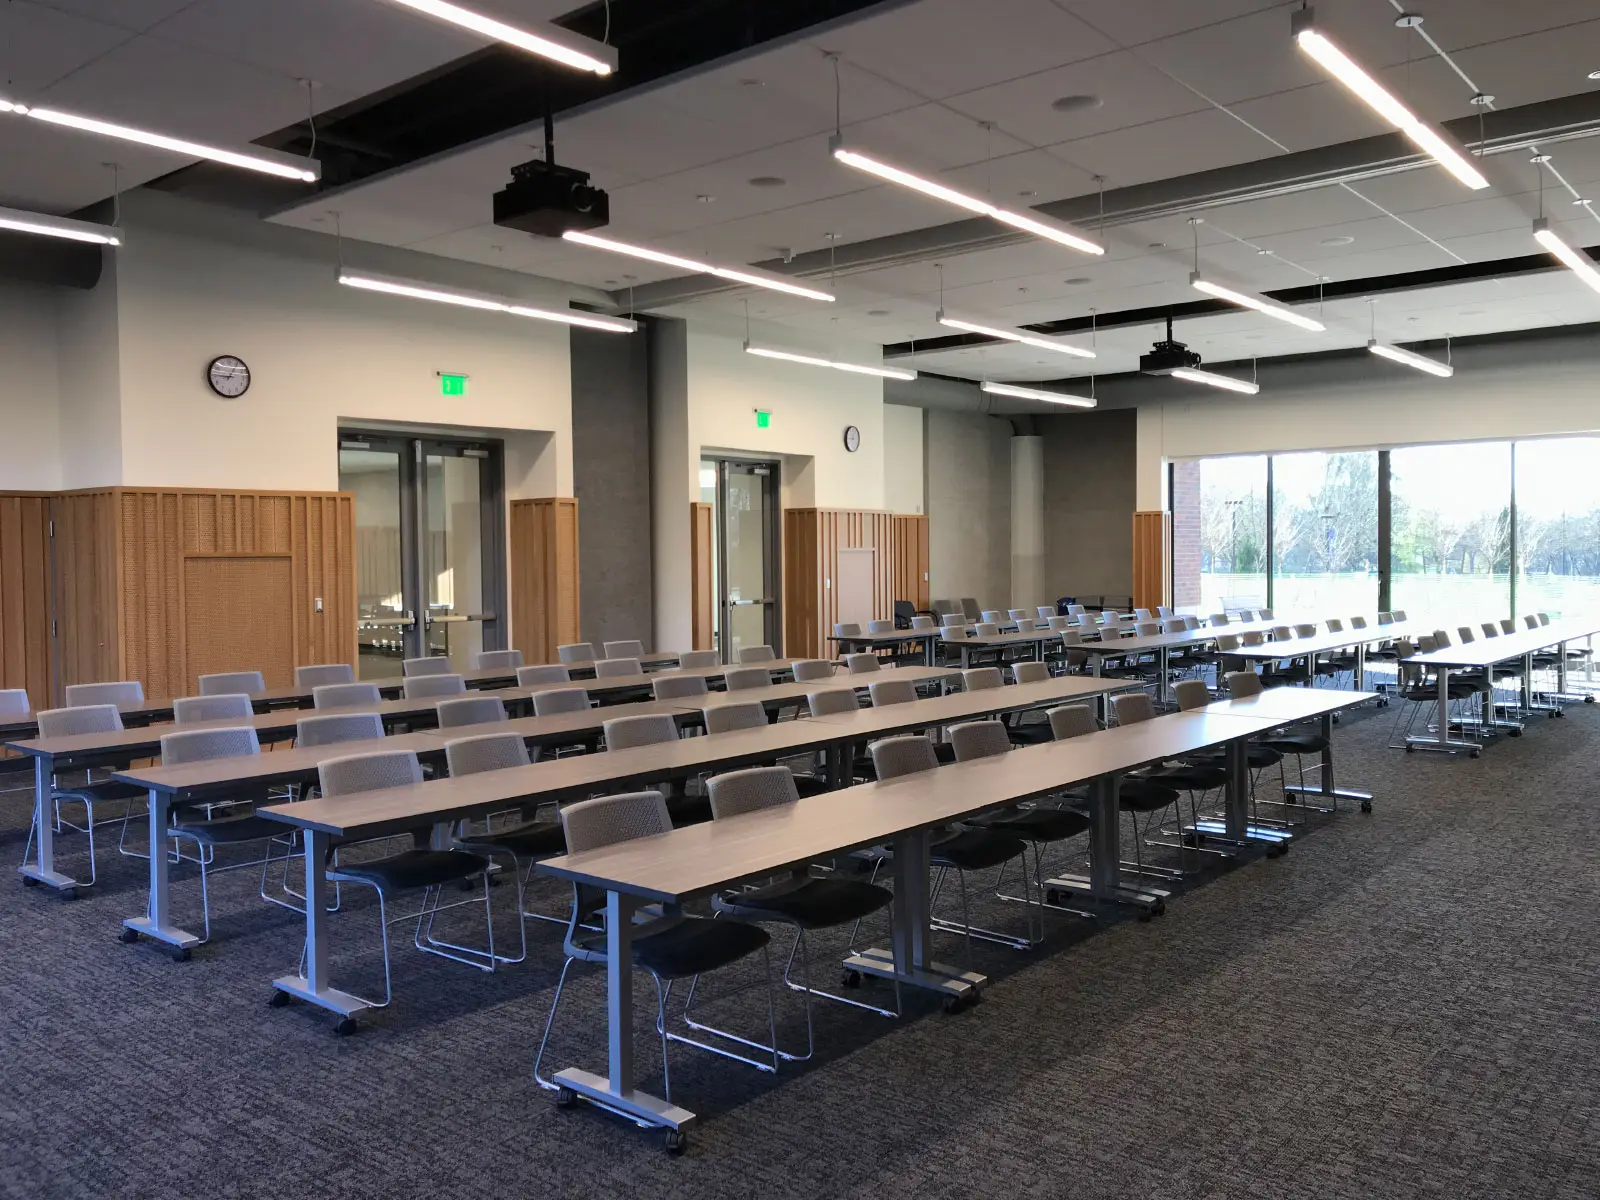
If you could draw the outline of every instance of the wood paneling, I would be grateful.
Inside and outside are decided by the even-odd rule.
[[[110,680],[120,678],[119,653],[118,588],[119,566],[115,495],[108,491],[64,494],[53,499],[55,519],[55,608],[59,685]]]
[[[51,701],[51,594],[50,497],[33,494],[0,495],[0,689],[26,689],[33,708],[46,707]]]
[[[183,559],[186,669],[194,676],[240,669],[262,670],[268,687],[291,685],[295,660],[294,559],[288,554],[264,555],[189,556]],[[228,614],[228,620],[219,620],[215,614]]]
[[[511,558],[510,601],[513,646],[522,651],[528,663],[542,663],[556,660],[558,646],[579,641],[578,501],[570,498],[513,499],[510,505],[509,538]]]
[[[690,502],[691,539],[691,579],[692,649],[714,649],[714,621],[715,597],[713,588],[715,544],[712,503]]]
[[[929,531],[928,518],[924,515],[894,515],[893,519],[893,558],[894,592],[893,599],[910,601],[917,610],[925,610],[930,608],[929,559]]]
[[[1171,531],[1170,514],[1165,511],[1142,511],[1133,513],[1133,598],[1135,606],[1153,609],[1170,603],[1171,585]]]
[[[894,517],[887,513],[857,510],[791,509],[784,510],[783,585],[784,654],[825,656],[830,645],[825,641],[839,617],[835,583],[840,549],[864,549],[876,551],[872,573],[872,618],[882,619],[892,616],[895,593]]]

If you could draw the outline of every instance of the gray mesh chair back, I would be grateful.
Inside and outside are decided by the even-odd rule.
[[[124,729],[120,714],[115,704],[95,704],[40,711],[35,715],[41,738],[50,738],[119,731]]]
[[[1061,638],[1064,646],[1080,646],[1083,642],[1083,636],[1080,629],[1072,628],[1061,630]]]
[[[1155,715],[1153,701],[1148,693],[1142,691],[1113,697],[1113,703],[1118,725],[1128,725],[1152,719]]]
[[[1225,626],[1229,624],[1230,619],[1226,613],[1214,613],[1209,616],[1208,622],[1211,627],[1218,627]]]
[[[0,715],[9,716],[16,716],[29,712],[31,708],[31,703],[25,689],[0,689]]]
[[[975,598],[960,598],[961,611],[967,623],[978,620],[981,610]]]
[[[1202,627],[1201,619],[1196,615],[1191,614],[1182,618],[1186,631],[1195,631]]]
[[[522,651],[517,649],[497,649],[477,652],[473,660],[476,669],[497,669],[514,670],[522,668],[524,664],[524,656]]]
[[[644,652],[642,641],[635,639],[625,639],[624,640],[606,641],[603,644],[605,659],[624,658],[642,659]]]
[[[579,853],[635,839],[670,832],[672,827],[665,800],[657,790],[600,797],[571,804],[560,810],[566,847],[570,853]]]
[[[771,672],[768,668],[756,666],[730,669],[724,673],[724,684],[727,692],[772,686]]]
[[[425,677],[452,673],[453,668],[449,658],[441,655],[402,659],[402,676],[407,677]]]
[[[243,693],[247,694],[258,693],[266,690],[263,674],[259,671],[241,671],[239,672],[216,673],[200,675],[198,679],[198,692],[200,696],[207,696]]]
[[[674,741],[678,739],[678,727],[673,717],[665,714],[654,714],[610,719],[603,723],[604,736],[607,750],[619,750]]]
[[[1167,634],[1188,632],[1188,625],[1186,619],[1180,617],[1164,618],[1158,622],[1161,633]]]
[[[1091,708],[1086,705],[1067,705],[1050,709],[1048,713],[1053,739],[1060,741],[1096,732],[1097,723]]]
[[[352,665],[345,663],[301,665],[295,668],[295,686],[300,689],[307,690],[320,686],[354,682],[354,671]]]
[[[1263,608],[1258,611],[1258,619],[1263,620],[1270,620],[1274,619],[1274,610],[1270,608]]]
[[[1241,641],[1239,635],[1223,634],[1216,637],[1215,643],[1219,651],[1226,653],[1236,650],[1240,647]]]
[[[989,666],[990,667],[971,668],[963,671],[963,689],[968,692],[998,688],[1004,686],[1004,677],[999,667]]]
[[[984,623],[993,623],[998,624],[1002,619],[1002,614],[1000,610],[983,610],[978,619]]]
[[[718,653],[714,650],[696,650],[682,652],[679,657],[679,666],[686,670],[693,669],[697,670],[710,669],[719,665]]]
[[[881,663],[876,655],[868,653],[853,653],[844,656],[843,660],[849,674],[855,674],[875,672],[880,669]]]
[[[464,678],[458,674],[448,673],[409,677],[404,679],[402,686],[404,698],[410,700],[465,694],[466,690]]]
[[[1212,701],[1208,685],[1203,680],[1191,679],[1177,682],[1172,688],[1180,710],[1187,711],[1203,708]]]
[[[180,725],[219,720],[240,721],[249,721],[253,714],[251,698],[247,695],[241,694],[220,694],[178,698],[173,701],[174,723]]]
[[[1516,632],[1516,626],[1514,620],[1510,618],[1502,618],[1500,622],[1501,629],[1504,634],[1511,634]]]
[[[558,646],[558,660],[562,663],[587,662],[596,659],[593,644],[585,642]]]
[[[926,615],[917,615],[910,618],[910,629],[915,632],[929,632],[935,629],[934,619]]]
[[[73,707],[106,704],[121,705],[135,705],[144,703],[144,692],[142,683],[135,681],[112,682],[68,685],[65,689],[65,702],[67,707]]]
[[[1136,619],[1141,621],[1151,619],[1155,614],[1148,608],[1135,607],[1133,615]]]
[[[1385,625],[1395,623],[1395,618],[1393,612],[1380,612],[1378,615],[1378,625]]]
[[[442,701],[436,707],[438,726],[444,728],[506,721],[508,717],[503,701],[495,695],[480,693]]]
[[[1134,631],[1135,635],[1140,637],[1157,635],[1163,632],[1160,622],[1141,620],[1135,624]]]
[[[1264,633],[1258,630],[1245,632],[1241,638],[1242,645],[1247,646],[1259,646],[1264,644],[1266,639]]]
[[[514,733],[493,733],[451,740],[444,744],[449,776],[458,777],[488,771],[528,765],[530,760],[522,735]]]
[[[1430,653],[1439,648],[1435,636],[1424,634],[1417,637],[1417,649],[1419,653]]]
[[[1499,628],[1492,622],[1483,622],[1480,626],[1485,637],[1493,638],[1499,636],[1500,632]]]
[[[807,708],[810,716],[814,717],[838,713],[858,711],[860,707],[859,698],[854,689],[842,688],[807,693]]]
[[[1475,641],[1475,632],[1470,626],[1464,625],[1457,628],[1457,634],[1462,644],[1468,644]]]
[[[1068,605],[1068,615],[1074,616],[1086,614],[1087,610],[1085,605],[1074,603]]]
[[[1364,616],[1356,616],[1351,618],[1351,628],[1357,630],[1363,630],[1368,628],[1368,622]]]
[[[1004,754],[1011,748],[1009,735],[1004,725],[995,719],[962,723],[949,729],[949,735],[957,761],[961,761]]]
[[[377,713],[339,713],[299,718],[296,724],[296,745],[301,746],[318,746],[376,739],[384,737],[382,719]]]
[[[937,768],[938,761],[932,744],[926,736],[913,735],[881,739],[872,743],[869,748],[876,776],[880,781]]]
[[[1261,694],[1264,689],[1260,677],[1253,671],[1239,671],[1226,674],[1226,681],[1230,697],[1235,698],[1246,698]]]
[[[375,705],[381,702],[380,690],[376,684],[369,682],[351,682],[353,683],[319,685],[313,688],[313,708],[318,709],[344,707],[368,704]]]
[[[833,633],[835,637],[843,638],[848,637],[858,637],[862,635],[862,630],[859,623],[835,623],[833,627]]]
[[[570,682],[571,677],[569,668],[562,664],[541,664],[519,667],[516,672],[517,686],[524,687],[552,683],[563,683]]]
[[[1010,620],[1015,621],[1030,616],[1026,609],[1017,608],[1007,609],[1007,615]]]
[[[1540,626],[1536,614],[1527,614],[1524,619],[1526,627],[1531,630],[1536,629]]]
[[[1053,606],[1045,605],[1038,605],[1035,610],[1038,619],[1044,621],[1049,621],[1057,615],[1056,610]]]
[[[1034,618],[1024,616],[1015,619],[1018,633],[1032,633],[1036,631],[1038,623]]]
[[[1048,680],[1050,674],[1048,664],[1041,662],[1019,662],[1011,665],[1011,670],[1013,681],[1018,684],[1041,682]]]
[[[963,613],[946,613],[940,615],[940,628],[957,627],[965,626],[966,620]]]
[[[798,802],[798,794],[793,774],[785,766],[769,766],[728,772],[708,779],[706,787],[714,818],[726,818]]]
[[[531,696],[536,717],[564,713],[588,711],[591,707],[591,701],[587,691],[581,688],[564,688],[536,692]]]
[[[1395,622],[1403,622],[1407,620],[1407,614],[1405,610],[1393,610],[1391,614]]]
[[[1293,637],[1293,629],[1287,625],[1276,625],[1271,630],[1271,635],[1274,640],[1284,640]]]
[[[943,626],[940,631],[940,640],[946,643],[960,643],[967,640],[967,634],[964,624],[958,624]]]
[[[877,635],[892,634],[896,632],[896,626],[893,620],[874,619],[869,621],[867,632],[871,635]]]
[[[1451,647],[1453,643],[1447,631],[1440,629],[1436,629],[1432,635],[1435,649],[1439,649]]]
[[[324,798],[421,783],[423,776],[416,754],[409,750],[384,750],[329,759],[318,764],[319,787]]]
[[[898,679],[888,679],[871,683],[868,690],[874,707],[915,701],[917,697],[915,685],[908,680]]]
[[[1171,607],[1158,605],[1156,609],[1156,615],[1158,619],[1172,618],[1175,614]]]
[[[639,659],[631,657],[599,659],[594,664],[595,678],[610,678],[639,675],[643,672]]]
[[[697,675],[672,675],[665,674],[655,676],[652,681],[652,694],[657,701],[690,696],[702,696],[708,694],[709,688],[705,677]]]
[[[705,708],[702,712],[705,729],[711,734],[762,727],[768,724],[765,708],[760,702],[734,703]]]
[[[1335,618],[1326,620],[1326,625],[1329,632],[1334,633],[1342,632],[1344,627],[1341,620]]]
[[[988,638],[998,636],[1000,632],[999,623],[985,620],[975,624],[975,636],[979,638]]]
[[[1067,616],[1053,616],[1048,619],[1048,624],[1050,629],[1055,632],[1062,632],[1073,627],[1074,618]]]
[[[823,660],[801,660],[793,664],[793,677],[796,682],[809,682],[833,678],[834,673],[834,665],[830,662]]]
[[[163,735],[160,740],[162,765],[167,766],[206,760],[247,756],[259,754],[259,743],[254,727],[230,727],[226,728],[184,731]]]
[[[771,645],[757,645],[741,647],[739,651],[739,662],[743,664],[769,662],[777,658]]]
[[[1294,636],[1302,638],[1315,636],[1318,632],[1316,624],[1298,624],[1293,627],[1294,631]]]

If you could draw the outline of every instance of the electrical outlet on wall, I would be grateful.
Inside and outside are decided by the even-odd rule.
[[[323,613],[323,599],[317,596],[314,600],[314,613]]]

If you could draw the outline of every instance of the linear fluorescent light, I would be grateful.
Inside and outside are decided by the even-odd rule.
[[[1596,291],[1600,293],[1600,271],[1585,254],[1570,246],[1549,227],[1547,219],[1539,218],[1533,224],[1533,236],[1540,244],[1576,274],[1583,282]]]
[[[937,316],[939,324],[949,327],[1056,352],[1084,358],[1096,358],[1096,353],[1091,350],[1014,330],[992,327],[950,316],[940,310]]]
[[[977,214],[987,216],[1034,235],[1092,255],[1103,255],[1104,248],[1066,225],[1036,213],[1021,213],[999,207],[989,202],[928,179],[904,168],[892,164],[875,155],[870,155],[846,146],[836,135],[831,144],[831,155],[838,161],[859,170]]]
[[[985,381],[981,385],[981,391],[990,394],[1042,401],[1050,403],[1082,408],[1094,408],[1097,404],[1095,399],[1051,391]]]
[[[908,381],[916,378],[916,372],[901,369],[850,363],[758,346],[746,342],[744,348],[745,352],[756,356],[807,365],[830,368],[847,372]]]
[[[1410,351],[1372,339],[1368,344],[1369,351],[1374,354],[1442,378],[1447,378],[1453,376],[1453,366]]]
[[[255,147],[237,150],[214,146],[61,111],[0,99],[0,112],[25,116],[51,124],[171,151],[191,157],[206,159],[287,179],[314,182],[321,178],[321,164],[315,160]]]
[[[1434,159],[1460,182],[1474,190],[1488,187],[1488,181],[1459,149],[1450,143],[1440,132],[1418,118],[1397,98],[1362,69],[1325,35],[1315,28],[1313,12],[1308,6],[1293,13],[1291,28],[1298,46],[1337,80]]]
[[[527,22],[523,27],[513,26],[445,0],[391,0],[391,2],[548,59],[602,76],[610,75],[617,69],[618,61],[615,48],[543,22]]]
[[[1179,368],[1170,372],[1172,377],[1196,383],[1245,394],[1255,395],[1259,392],[1259,384],[1202,370],[1189,368]]]
[[[340,284],[358,289],[459,306],[611,332],[630,333],[637,331],[637,323],[631,320],[569,310],[551,310],[526,305],[519,302],[451,290],[399,279],[341,271],[337,279]]]
[[[122,231],[118,228],[15,209],[0,207],[0,229],[46,236],[81,242],[114,246],[122,245]]]
[[[835,298],[832,294],[804,286],[786,277],[750,266],[724,267],[679,255],[600,236],[583,231],[569,230],[562,233],[563,240],[671,266],[684,270],[712,275],[753,286],[832,303]]]
[[[1326,329],[1322,323],[1257,296],[1237,291],[1204,279],[1196,271],[1190,275],[1191,286],[1200,291],[1239,306],[1254,310],[1274,318],[1314,332],[1322,332]]]

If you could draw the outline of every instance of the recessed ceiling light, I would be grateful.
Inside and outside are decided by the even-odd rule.
[[[1051,108],[1058,113],[1073,113],[1093,110],[1102,106],[1103,101],[1101,97],[1091,94],[1073,94],[1060,97],[1051,102]]]
[[[1091,283],[1090,277],[1071,277],[1063,281],[1066,285],[1073,286],[1081,286]]]
[[[1587,78],[1591,80],[1600,81],[1600,70],[1595,70],[1588,73]]]
[[[877,317],[881,317],[889,315],[891,310],[885,309],[873,309],[867,311],[867,315]]]
[[[773,175],[759,175],[746,180],[750,186],[760,188],[773,188],[785,186],[787,182],[785,178]]]
[[[747,77],[739,79],[739,86],[746,87],[761,87],[765,86],[764,81],[758,78]]]
[[[1463,316],[1468,316],[1483,315],[1486,310],[1480,309],[1470,309],[1466,310],[1460,310],[1458,315]]]
[[[1026,189],[1020,191],[1017,193],[1020,198],[1031,198],[1037,196],[1037,191],[1032,189]]]
[[[1148,243],[1147,249],[1157,250],[1166,248],[1166,243],[1159,241]]]
[[[1325,246],[1343,246],[1352,244],[1355,240],[1354,236],[1346,235],[1336,235],[1321,239],[1319,244]]]
[[[716,197],[715,196],[707,194],[698,194],[695,199],[702,204],[708,204],[716,201]]]

